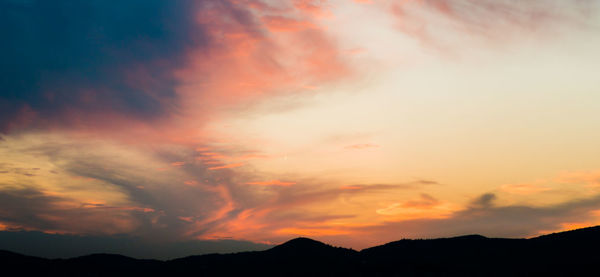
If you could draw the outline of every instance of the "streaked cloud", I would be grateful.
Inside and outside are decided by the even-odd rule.
[[[507,192],[515,194],[521,194],[526,195],[535,194],[540,192],[549,191],[553,189],[546,186],[533,184],[508,184],[502,186],[501,189]]]
[[[346,149],[351,149],[358,150],[372,148],[379,148],[380,146],[375,144],[365,143],[361,144],[356,144],[350,145],[343,147]]]
[[[264,181],[250,182],[245,183],[251,185],[268,186],[290,186],[296,184],[295,182],[284,182],[277,180],[272,180],[268,181]]]
[[[218,166],[210,167],[207,169],[212,170],[226,169],[231,168],[240,167],[244,165],[244,163],[232,163],[234,164],[229,164]]]
[[[493,194],[483,194],[472,201],[473,205],[465,209],[456,212],[446,218],[436,219],[413,219],[395,222],[388,222],[384,224],[357,228],[369,236],[366,240],[382,242],[402,238],[428,238],[454,236],[465,234],[479,234],[491,237],[521,237],[534,236],[558,230],[564,230],[565,223],[578,222],[584,222],[589,225],[598,224],[600,220],[594,212],[600,207],[599,196],[571,200],[553,205],[541,207],[522,205],[512,205],[508,206],[494,205],[493,201],[497,197]]]
[[[500,48],[505,42],[514,42],[522,40],[524,36],[529,39],[536,38],[552,38],[563,32],[567,32],[572,28],[591,28],[590,20],[599,7],[595,1],[580,0],[559,1],[553,0],[549,1],[539,0],[523,2],[518,2],[507,0],[443,0],[439,1],[419,0],[412,1],[396,1],[389,4],[388,9],[397,17],[396,26],[399,31],[416,39],[423,45],[447,52],[454,52],[466,47],[461,47],[465,42],[472,43],[486,43],[487,47]]]

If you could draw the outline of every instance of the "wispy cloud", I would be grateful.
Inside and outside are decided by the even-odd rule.
[[[420,0],[400,1],[391,4],[387,7],[397,19],[396,26],[401,32],[418,40],[424,46],[432,47],[444,51],[456,51],[464,47],[465,42],[471,43],[492,42],[491,48],[495,43],[497,48],[505,43],[526,37],[552,38],[563,31],[591,27],[590,21],[591,15],[597,12],[598,6],[594,1],[580,1],[576,0],[562,1],[553,0],[549,1],[539,0],[520,2],[505,0],[442,0],[438,1]]]
[[[365,234],[367,240],[382,242],[404,238],[442,237],[469,234],[480,234],[492,237],[527,237],[564,229],[565,223],[578,222],[583,222],[588,225],[593,224],[600,221],[594,211],[600,209],[600,199],[598,195],[588,198],[575,199],[543,207],[523,205],[515,205],[501,206],[493,203],[497,197],[493,194],[484,194],[472,200],[472,205],[462,210],[456,212],[447,217],[439,219],[413,219],[356,228]]]
[[[343,147],[346,149],[359,150],[371,148],[379,148],[380,146],[380,145],[368,143],[364,143],[362,144],[356,144],[350,145]]]
[[[226,169],[231,168],[240,167],[244,165],[244,163],[232,163],[234,164],[229,164],[218,166],[210,167],[207,169],[212,170]]]
[[[284,182],[277,180],[272,180],[268,181],[264,181],[250,182],[245,183],[251,185],[268,186],[290,186],[296,184],[295,182]]]

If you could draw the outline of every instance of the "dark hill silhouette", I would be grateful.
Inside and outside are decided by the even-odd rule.
[[[328,251],[332,249],[330,245],[308,238],[303,237],[299,237],[288,241],[280,245],[274,247],[266,251],[276,252],[278,251],[282,252],[286,252],[293,251],[291,252],[300,251]]]
[[[308,258],[319,259],[326,258],[349,257],[357,254],[357,251],[350,249],[338,247],[334,247],[318,241],[307,238],[301,238],[303,237],[294,239],[265,251],[267,253],[278,257],[295,258]]]
[[[21,275],[54,276],[584,276],[594,276],[600,274],[600,226],[552,234],[529,239],[488,238],[478,235],[471,235],[449,238],[413,240],[405,239],[358,251],[329,245],[307,238],[297,238],[268,250],[227,254],[213,254],[187,257],[166,261],[135,259],[119,255],[97,254],[68,259],[47,259],[32,257],[6,251],[0,251],[0,265],[4,271],[15,270]]]
[[[352,273],[353,265],[357,259],[358,252],[350,249],[335,247],[307,238],[297,238],[280,245],[264,251],[248,252],[220,255],[219,254],[194,256],[178,259],[167,262],[170,270],[175,272],[204,274],[208,276],[222,275],[241,276],[239,275],[264,276],[346,276]],[[192,267],[192,272],[187,270]]]

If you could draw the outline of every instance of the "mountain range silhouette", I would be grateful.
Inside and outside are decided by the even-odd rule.
[[[478,235],[433,239],[405,239],[358,251],[329,245],[307,238],[297,238],[267,250],[226,254],[211,254],[185,257],[166,261],[130,258],[122,255],[106,254],[95,254],[67,259],[45,259],[0,250],[0,265],[4,272],[15,272],[16,276],[236,276],[585,276],[596,276],[600,274],[600,226],[597,226],[524,239],[488,238]]]

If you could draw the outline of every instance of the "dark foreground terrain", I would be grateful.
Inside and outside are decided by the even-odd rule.
[[[511,239],[489,238],[476,235],[426,240],[402,240],[359,251],[331,246],[306,238],[297,238],[268,250],[230,254],[213,254],[188,257],[166,261],[134,259],[119,255],[97,254],[68,259],[46,259],[27,256],[0,250],[0,264],[4,273],[13,272],[11,276],[600,276],[600,226],[598,226],[526,239]]]

